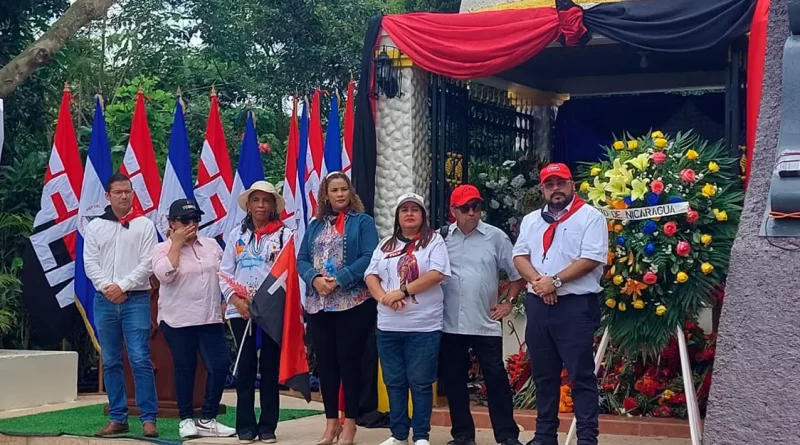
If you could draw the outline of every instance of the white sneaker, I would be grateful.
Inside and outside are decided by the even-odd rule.
[[[430,445],[430,443],[428,440],[422,439],[414,442],[414,445]]]
[[[390,438],[380,444],[381,445],[408,445],[408,440],[398,440],[393,437],[390,437]]]
[[[202,437],[229,437],[235,435],[237,430],[220,423],[215,419],[211,419],[209,420],[198,420],[195,424],[198,435]]]
[[[198,430],[193,419],[183,419],[179,424],[179,436],[183,438],[198,437]]]

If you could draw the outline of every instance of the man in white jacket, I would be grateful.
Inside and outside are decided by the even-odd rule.
[[[129,431],[127,401],[123,369],[123,340],[126,347],[134,378],[136,402],[142,413],[140,419],[143,424],[143,435],[147,437],[158,437],[158,431],[156,427],[157,401],[154,376],[150,354],[149,334],[151,326],[149,292],[151,288],[149,280],[152,273],[151,256],[157,241],[155,225],[133,206],[134,195],[131,180],[124,175],[115,173],[108,181],[106,197],[110,203],[104,214],[92,220],[87,226],[85,235],[84,262],[86,273],[97,290],[94,300],[94,318],[103,359],[104,380],[109,400],[109,424],[95,434],[102,437],[124,434]]]

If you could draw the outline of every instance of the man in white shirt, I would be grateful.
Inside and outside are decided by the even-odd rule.
[[[103,358],[104,381],[109,400],[109,424],[95,434],[103,438],[129,432],[127,400],[123,370],[123,341],[127,352],[134,378],[136,402],[142,413],[140,417],[144,437],[159,437],[156,426],[157,400],[154,376],[150,354],[150,277],[152,273],[151,258],[157,239],[155,225],[133,206],[134,195],[131,181],[123,174],[115,174],[108,180],[106,197],[110,203],[104,214],[92,220],[86,227],[84,251],[84,266],[87,275],[97,290],[94,300],[94,319]]]
[[[588,205],[576,193],[570,170],[563,164],[549,164],[540,173],[541,187],[547,204],[545,208],[532,212],[523,219],[518,240],[513,251],[515,266],[528,284],[529,293],[525,301],[527,317],[526,341],[531,360],[533,376],[537,391],[537,425],[535,437],[528,445],[557,445],[558,415],[560,392],[560,376],[563,364],[573,385],[572,392],[577,423],[578,445],[596,445],[598,433],[598,387],[594,371],[593,348],[594,335],[600,324],[599,294],[603,291],[600,282],[608,251],[608,233],[605,219],[598,210]]]
[[[440,352],[441,384],[447,397],[452,426],[451,433],[453,440],[447,445],[475,445],[475,427],[472,419],[467,381],[470,366],[469,353],[470,347],[479,361],[487,388],[489,412],[496,443],[507,445],[519,445],[519,428],[514,420],[512,395],[503,359],[502,319],[511,313],[516,297],[521,291],[525,283],[514,267],[511,241],[503,231],[481,221],[483,199],[474,185],[461,185],[452,191],[450,203],[456,222],[447,227],[446,241],[452,276],[443,282],[444,298],[444,324]],[[508,294],[502,301],[498,301],[500,271],[506,273],[511,281]]]

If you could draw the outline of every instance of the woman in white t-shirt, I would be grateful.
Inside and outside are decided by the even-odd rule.
[[[374,252],[370,264],[365,273],[365,280],[372,296],[379,302],[377,344],[384,382],[388,393],[390,408],[390,420],[392,436],[380,445],[399,445],[408,443],[409,428],[413,428],[414,445],[429,445],[430,420],[433,400],[433,384],[436,379],[440,339],[443,322],[443,293],[440,283],[450,275],[449,259],[443,238],[428,226],[423,197],[409,192],[398,199],[396,210],[393,235],[382,241]],[[413,419],[408,419],[408,394],[410,388],[413,407]]]

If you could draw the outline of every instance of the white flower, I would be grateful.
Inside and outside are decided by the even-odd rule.
[[[498,203],[495,199],[491,199],[489,205],[491,209],[495,210],[499,208],[500,206],[499,201]]]
[[[507,160],[503,162],[502,166],[506,168],[510,168],[515,166],[516,165],[516,161],[511,160]]]
[[[504,206],[509,207],[513,207],[514,203],[513,199],[509,196],[504,196],[503,198],[503,202]]]
[[[486,183],[486,187],[490,189],[495,189],[497,186],[498,185],[494,182],[496,181],[489,181]]]
[[[507,177],[503,176],[498,181],[498,185],[501,187],[505,186],[509,181]]]
[[[488,176],[488,174],[486,173],[479,173],[478,176],[479,179],[482,180],[486,180]]]
[[[518,221],[516,217],[512,217],[508,219],[508,225],[510,226],[514,226]]]
[[[523,186],[524,185],[526,181],[523,175],[521,174],[511,180],[511,186],[515,188],[519,188]]]

